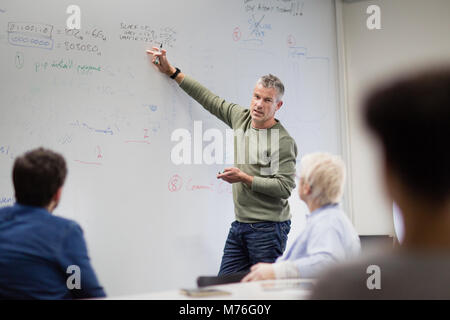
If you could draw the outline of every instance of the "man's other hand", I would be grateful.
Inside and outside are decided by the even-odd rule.
[[[226,168],[223,173],[219,173],[217,176],[218,179],[221,179],[229,183],[233,183],[240,182],[246,183],[249,186],[251,186],[253,179],[253,177],[246,174],[239,169],[235,167],[230,167],[232,168]]]

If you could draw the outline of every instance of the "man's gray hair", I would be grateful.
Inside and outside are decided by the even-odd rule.
[[[257,84],[261,85],[265,88],[274,88],[277,92],[277,99],[279,102],[282,98],[284,94],[284,86],[282,82],[281,82],[279,78],[271,74],[270,74],[262,76],[257,82]]]

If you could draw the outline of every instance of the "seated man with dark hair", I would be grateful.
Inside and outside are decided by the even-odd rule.
[[[401,210],[404,221],[404,237],[401,247],[392,251],[366,258],[360,261],[344,265],[324,275],[318,282],[312,295],[312,299],[450,299],[450,149],[449,145],[450,129],[450,67],[439,70],[425,72],[399,79],[378,89],[370,95],[365,104],[364,115],[366,123],[382,146],[385,185],[388,194]]]
[[[65,299],[99,297],[104,297],[105,293],[98,281],[90,262],[82,230],[76,222],[63,218],[54,216],[50,213],[56,208],[60,200],[63,186],[67,172],[66,162],[62,156],[49,150],[40,148],[26,153],[15,160],[13,171],[13,181],[17,203],[13,206],[0,209],[0,299]]]

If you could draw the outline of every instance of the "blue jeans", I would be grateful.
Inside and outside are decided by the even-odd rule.
[[[281,256],[285,249],[288,235],[290,228],[291,220],[281,222],[271,222],[249,223],[243,223],[236,221],[232,223],[225,246],[219,273],[218,275],[222,275],[231,274],[239,272],[248,272],[251,266],[259,262],[264,262],[273,263],[277,257]]]

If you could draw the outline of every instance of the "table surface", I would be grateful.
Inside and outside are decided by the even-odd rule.
[[[132,295],[109,297],[106,299],[115,300],[300,300],[307,299],[314,281],[310,279],[284,279],[280,280],[266,280],[243,283],[235,283],[205,287],[209,289],[218,289],[230,293],[226,295],[216,295],[196,297],[188,296],[181,293],[181,290],[170,290],[166,291]],[[186,288],[190,290],[195,288]]]

